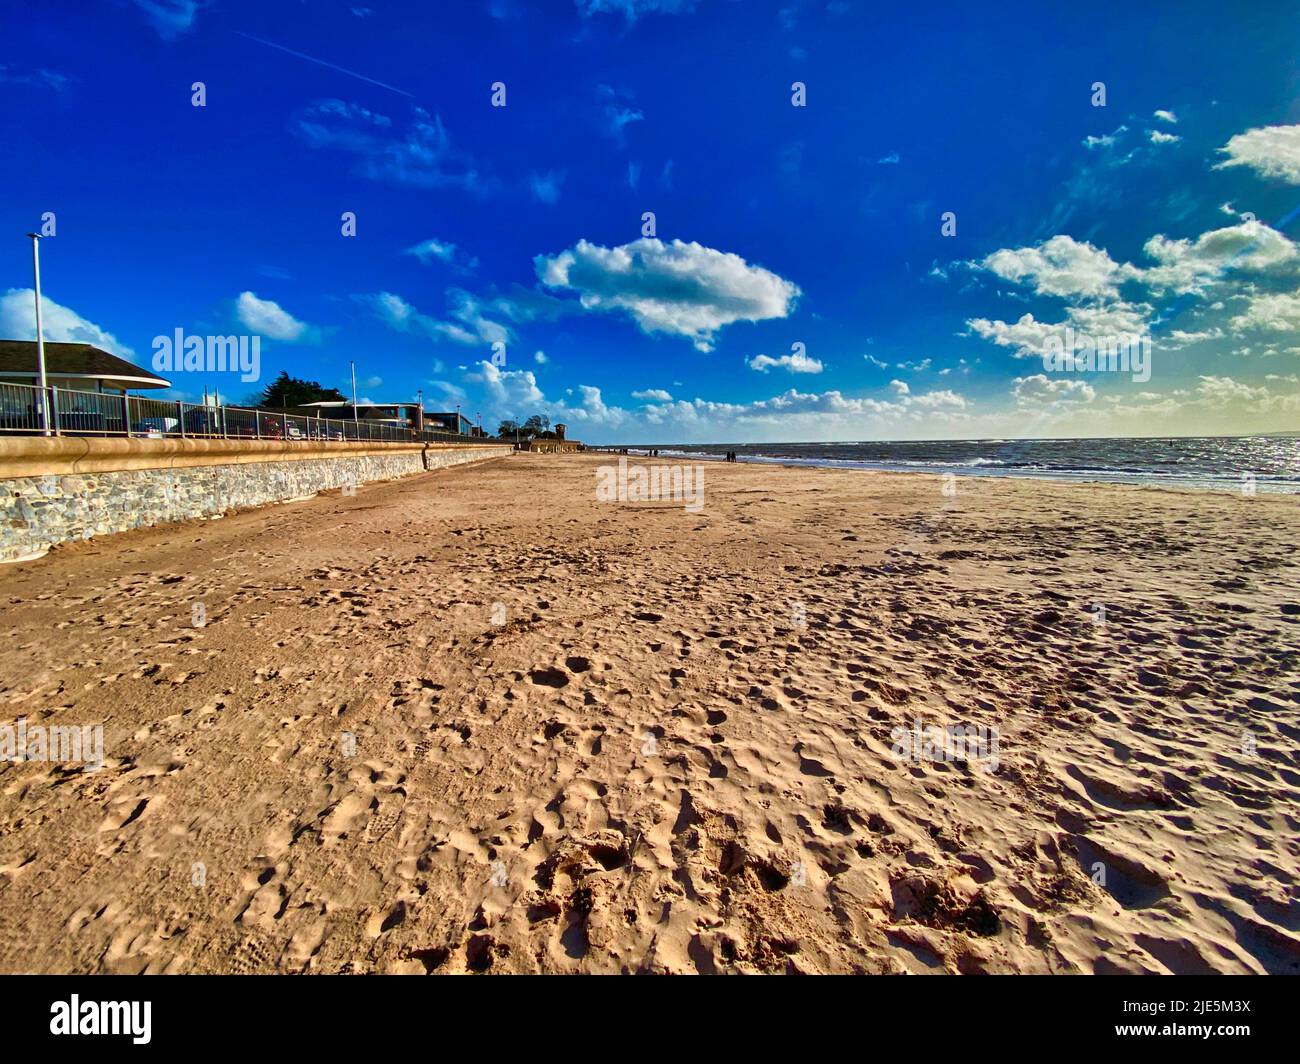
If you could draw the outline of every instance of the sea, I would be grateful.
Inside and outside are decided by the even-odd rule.
[[[730,450],[743,462],[992,476],[1007,476],[1228,490],[1245,493],[1264,492],[1300,493],[1300,438],[1299,434],[1221,437],[1054,439],[1021,440],[1001,439],[940,441],[853,441],[826,443],[655,444],[661,458],[720,459]],[[632,446],[631,453],[646,454],[648,446]]]

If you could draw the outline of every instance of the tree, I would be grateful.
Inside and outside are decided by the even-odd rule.
[[[271,408],[304,405],[308,403],[322,401],[345,401],[345,397],[336,388],[325,388],[317,382],[290,377],[286,371],[282,371],[262,393],[259,401],[261,406]]]
[[[508,419],[501,422],[497,432],[497,437],[502,439],[512,437],[514,437],[520,428],[519,424],[513,419]]]
[[[540,436],[549,429],[550,425],[549,417],[544,415],[532,415],[524,424],[523,428],[528,436]]]

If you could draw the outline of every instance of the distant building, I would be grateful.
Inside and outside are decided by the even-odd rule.
[[[457,412],[425,412],[425,427],[437,431],[467,435],[471,435],[472,424],[470,420]]]
[[[524,449],[532,453],[566,453],[580,451],[584,449],[580,442],[566,439],[566,426],[562,424],[556,424],[553,431],[545,432],[529,440]]]
[[[422,411],[418,402],[387,403],[361,403],[355,406],[355,420],[377,422],[396,427],[437,432],[456,433],[467,436],[475,434],[471,422],[457,413]],[[288,408],[287,413],[341,420],[354,420],[354,407],[350,401],[325,400]]]
[[[355,420],[379,422],[392,426],[416,429],[420,423],[420,407],[418,403],[359,403],[354,407],[351,402],[340,400],[323,400],[286,408],[289,413],[339,420]],[[426,418],[424,427],[429,427]]]
[[[47,383],[53,387],[85,392],[124,394],[132,390],[170,388],[172,382],[106,351],[85,343],[45,342]],[[0,383],[35,385],[39,384],[38,347],[36,341],[0,340]]]

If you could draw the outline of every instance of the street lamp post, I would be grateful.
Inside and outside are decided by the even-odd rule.
[[[351,376],[353,400],[354,418],[354,423],[358,421],[357,402],[356,375],[355,370],[355,361],[350,361]]]
[[[32,243],[34,279],[35,325],[38,361],[39,393],[38,411],[43,435],[48,436],[52,434],[49,422],[48,387],[42,319],[39,254],[39,234],[29,233]]]

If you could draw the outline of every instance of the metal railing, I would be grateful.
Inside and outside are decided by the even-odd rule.
[[[129,395],[86,392],[48,387],[43,411],[38,386],[0,383],[0,433],[43,435],[47,419],[53,436],[117,436],[143,438],[248,439],[297,441],[444,442],[475,444],[501,444],[501,440],[427,429],[420,433],[412,426],[364,419],[334,419],[222,405],[208,406]]]

